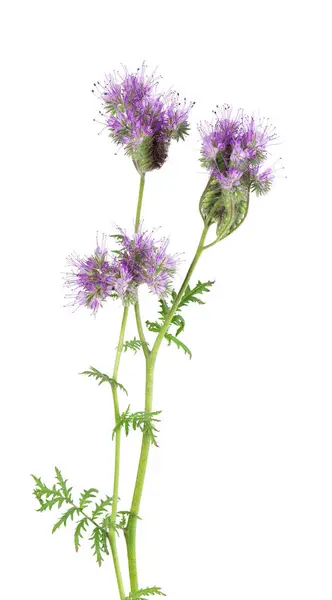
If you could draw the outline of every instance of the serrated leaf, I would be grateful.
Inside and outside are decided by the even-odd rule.
[[[189,285],[188,285],[182,298],[179,304],[179,309],[184,306],[186,306],[191,302],[201,304],[205,304],[201,299],[197,297],[198,294],[202,294],[210,291],[210,287],[214,284],[214,281],[202,282],[198,281],[195,287],[191,289]]]
[[[94,488],[91,488],[87,490],[83,490],[80,497],[79,504],[80,509],[84,510],[87,506],[91,503],[98,493],[98,490]]]
[[[62,515],[57,523],[53,526],[52,533],[53,533],[62,526],[66,526],[67,522],[69,518],[74,519],[75,512],[77,511],[76,507],[71,507]]]
[[[146,325],[149,331],[157,333],[160,331],[161,327],[160,323],[156,322],[158,321],[152,322],[148,320],[146,321]]]
[[[184,330],[185,326],[185,321],[181,314],[175,314],[170,323],[177,326],[177,329],[175,335],[177,336]]]
[[[104,559],[103,556],[104,548],[103,550],[104,544],[104,540],[99,527],[95,527],[93,531],[92,536],[88,539],[93,542],[91,548],[94,550],[93,555],[97,557],[96,558],[98,564],[100,567]]]
[[[158,430],[154,424],[161,421],[157,418],[161,413],[161,411],[139,411],[135,413],[130,413],[130,407],[129,405],[125,412],[120,415],[118,422],[113,431],[113,437],[117,430],[124,427],[127,436],[129,433],[130,429],[136,430],[139,429],[143,433],[148,434],[153,445],[158,446],[157,442],[156,433]]]
[[[123,391],[128,395],[128,393],[124,386],[118,382],[113,378],[110,377],[106,374],[102,373],[95,368],[91,366],[90,369],[85,371],[79,374],[85,375],[89,377],[93,377],[96,381],[100,382],[97,384],[100,385],[105,382],[109,383],[112,387],[113,386],[117,387]]]
[[[133,592],[131,592],[126,600],[144,600],[148,597],[152,595],[154,595],[167,596],[161,591],[160,587],[153,586],[155,587],[146,588],[137,590]]]
[[[75,549],[77,552],[80,546],[80,539],[82,539],[85,532],[86,532],[89,522],[88,520],[85,516],[84,518],[80,520],[77,524],[74,534],[74,541]]]
[[[136,354],[138,350],[140,350],[144,346],[148,348],[149,348],[149,344],[140,340],[135,337],[133,338],[135,339],[128,341],[124,342],[123,349],[125,353],[128,349],[129,349],[133,351]]]
[[[158,311],[161,316],[161,317],[164,322],[169,313],[170,309],[165,299],[164,298],[160,298],[159,300],[160,310]]]
[[[92,519],[96,519],[98,517],[102,516],[104,512],[107,512],[107,507],[111,505],[112,503],[112,498],[108,496],[106,498],[95,504],[95,508],[92,512]]]
[[[189,348],[178,338],[172,335],[172,334],[167,333],[166,332],[165,337],[169,343],[169,345],[172,343],[176,344],[176,346],[180,349],[182,349],[185,353],[189,355],[190,359],[192,358],[192,354]]]
[[[72,488],[68,488],[67,485],[67,481],[69,480],[65,480],[62,475],[60,470],[56,467],[55,466],[56,478],[59,486],[63,495],[66,499],[71,500],[71,494]],[[55,487],[54,490],[55,492]]]

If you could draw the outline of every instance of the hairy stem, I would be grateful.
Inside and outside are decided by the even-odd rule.
[[[114,474],[112,502],[111,522],[112,526],[109,531],[109,538],[118,587],[121,600],[125,599],[125,594],[117,550],[116,537],[116,529],[115,529],[117,514],[119,484],[120,460],[121,428],[117,428],[115,435],[115,453]],[[113,372],[113,378],[117,381],[118,374],[121,356],[123,348],[124,339],[129,307],[124,307],[123,316],[120,331],[119,338]],[[120,413],[119,407],[117,387],[112,384],[112,390],[114,409],[115,423],[118,424]]]
[[[143,490],[150,447],[150,438],[148,433],[143,434],[139,463],[136,480],[130,512],[126,532],[126,536],[128,560],[131,590],[133,592],[138,589],[137,556],[136,553],[136,538],[137,522]],[[157,356],[161,343],[180,302],[183,295],[188,285],[194,270],[204,249],[204,244],[208,230],[208,225],[205,225],[193,260],[181,287],[174,301],[171,309],[163,326],[158,334],[153,347],[146,361],[145,410],[151,412],[153,399],[153,388],[155,364]]]
[[[150,352],[147,345],[143,327],[141,317],[140,310],[140,306],[138,296],[135,305],[135,314],[138,332],[139,338],[142,343],[142,347],[144,354],[145,358],[147,359]],[[145,174],[141,174],[139,193],[135,226],[135,232],[137,232],[139,228],[141,211],[143,194],[145,182]]]
[[[135,232],[137,232],[139,227],[141,214],[142,205],[144,188],[145,184],[145,173],[143,173],[140,177],[140,182],[138,200],[136,213],[135,224]]]
[[[146,359],[149,357],[150,353],[146,340],[143,327],[141,318],[140,309],[139,299],[137,298],[135,305],[135,311],[136,321],[139,338],[142,344],[142,347],[144,355]]]
[[[125,594],[124,587],[119,560],[117,548],[116,531],[116,523],[118,502],[119,488],[120,464],[121,432],[121,427],[117,427],[115,435],[115,449],[114,472],[111,520],[111,527],[108,534],[113,560],[120,598],[121,600],[125,600]],[[123,347],[129,308],[125,306],[123,314],[113,372],[113,378],[117,381],[118,374]],[[135,232],[138,232],[142,207],[145,178],[143,173],[140,178],[140,182],[138,199],[136,211],[135,224]],[[118,425],[120,414],[117,387],[113,384],[112,389],[114,408],[115,425]]]

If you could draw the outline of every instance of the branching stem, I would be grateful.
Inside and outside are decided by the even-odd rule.
[[[135,592],[139,589],[137,567],[136,544],[137,517],[139,513],[145,478],[150,446],[150,436],[145,432],[143,435],[139,462],[136,480],[130,512],[126,532],[126,536],[131,592]],[[172,319],[179,305],[183,295],[189,283],[194,270],[204,249],[204,244],[208,230],[209,225],[205,225],[193,260],[181,287],[175,299],[163,326],[162,326],[151,351],[146,359],[146,378],[145,401],[145,410],[151,412],[152,410],[154,374],[156,358],[162,341],[168,329]]]
[[[116,576],[120,598],[122,600],[126,598],[117,549],[116,530],[116,524],[119,489],[120,461],[121,435],[121,427],[117,427],[115,433],[115,450],[114,473],[112,501],[111,523],[111,527],[108,534]],[[113,377],[117,382],[117,379],[123,347],[129,308],[125,306],[123,314],[113,372]],[[145,178],[145,174],[141,174],[138,199],[136,211],[135,224],[135,232],[138,231],[140,220],[142,207]],[[115,426],[118,425],[120,414],[118,398],[118,394],[116,386],[112,385],[112,391],[114,408]]]

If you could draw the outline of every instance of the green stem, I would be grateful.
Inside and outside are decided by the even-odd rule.
[[[134,309],[135,311],[136,321],[139,337],[142,344],[142,347],[144,355],[146,359],[149,357],[150,353],[146,340],[142,323],[140,311],[140,306],[138,296],[137,298]]]
[[[142,348],[146,359],[148,358],[149,352],[148,345],[147,345],[143,327],[141,318],[139,301],[138,296],[134,308],[135,312],[136,320],[139,337],[142,344]],[[145,175],[144,172],[141,176],[138,200],[137,210],[135,224],[135,232],[137,232],[139,228],[141,212],[143,194],[144,190],[145,180]]]
[[[115,435],[115,453],[114,474],[112,502],[111,522],[112,526],[109,531],[109,538],[118,587],[121,600],[125,598],[124,588],[117,550],[116,537],[116,530],[115,528],[117,515],[119,484],[120,460],[121,428],[117,428]],[[124,307],[123,316],[120,331],[119,338],[113,372],[113,378],[117,381],[118,374],[121,356],[123,348],[124,339],[129,307]],[[119,407],[117,387],[113,384],[112,389],[114,408],[115,423],[118,424],[120,413]]]
[[[126,536],[128,560],[131,590],[133,592],[138,589],[137,558],[136,553],[136,538],[137,522],[143,490],[150,447],[150,438],[148,433],[143,433],[140,457],[130,513],[126,531]],[[181,287],[175,299],[167,318],[156,339],[153,347],[146,361],[146,378],[145,401],[145,410],[151,413],[153,398],[153,388],[155,364],[157,356],[161,343],[186,289],[199,259],[204,249],[204,244],[209,226],[205,225],[193,260]]]
[[[137,232],[139,227],[142,205],[144,188],[145,184],[145,173],[142,173],[140,177],[140,183],[138,199],[136,214],[135,225],[135,232]]]
[[[125,594],[124,587],[119,560],[117,548],[116,531],[116,523],[118,503],[119,489],[120,461],[121,437],[121,427],[116,429],[115,438],[115,449],[114,472],[111,520],[111,527],[108,533],[119,592],[121,600],[125,599]],[[123,347],[129,308],[125,306],[123,314],[113,372],[113,378],[117,381],[118,374]],[[138,232],[142,207],[145,178],[145,173],[140,176],[140,183],[138,199],[136,211],[135,224],[135,232]],[[115,424],[118,425],[120,414],[117,387],[112,385],[112,391],[114,408]]]

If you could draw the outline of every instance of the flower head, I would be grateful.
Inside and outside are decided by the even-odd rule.
[[[170,290],[170,286],[176,271],[177,263],[177,257],[167,254],[168,240],[164,239],[156,241],[151,233],[140,230],[131,237],[122,231],[121,248],[117,264],[125,267],[132,276],[135,285],[146,284],[151,292],[161,297],[165,296]]]
[[[137,169],[142,172],[160,168],[166,160],[171,139],[182,140],[189,131],[188,116],[193,104],[179,101],[179,96],[172,90],[163,93],[159,89],[160,78],[154,72],[148,76],[145,63],[133,74],[124,68],[122,73],[117,72],[109,75],[106,79],[104,84],[95,84],[103,104],[105,124],[112,138],[117,144],[125,147],[125,152],[131,156]]]
[[[140,230],[131,237],[121,230],[119,235],[115,236],[119,244],[119,251],[113,252],[106,249],[106,236],[102,237],[101,244],[97,243],[97,247],[93,255],[82,259],[75,254],[71,255],[68,261],[72,269],[66,276],[65,285],[71,289],[72,305],[87,306],[95,314],[100,306],[110,297],[121,299],[124,305],[136,302],[138,285],[146,284],[151,292],[161,298],[169,293],[171,284],[174,277],[178,261],[177,257],[167,253],[168,239],[155,240],[151,234]]]
[[[110,294],[112,290],[114,282],[112,263],[109,259],[107,250],[105,245],[106,237],[103,236],[100,245],[97,238],[97,246],[93,255],[81,258],[75,253],[68,257],[68,265],[73,269],[67,275],[65,281],[65,286],[72,290],[68,297],[72,299],[72,305],[87,306],[95,313]]]
[[[241,110],[234,116],[230,107],[226,105],[214,113],[215,117],[212,123],[202,123],[199,128],[202,139],[201,162],[219,183],[223,189],[230,190],[241,188],[248,190],[252,189],[258,193],[266,193],[270,188],[273,178],[272,168],[261,170],[267,158],[267,148],[270,142],[276,138],[275,130],[269,124],[263,120],[256,123],[254,118],[246,115]]]

